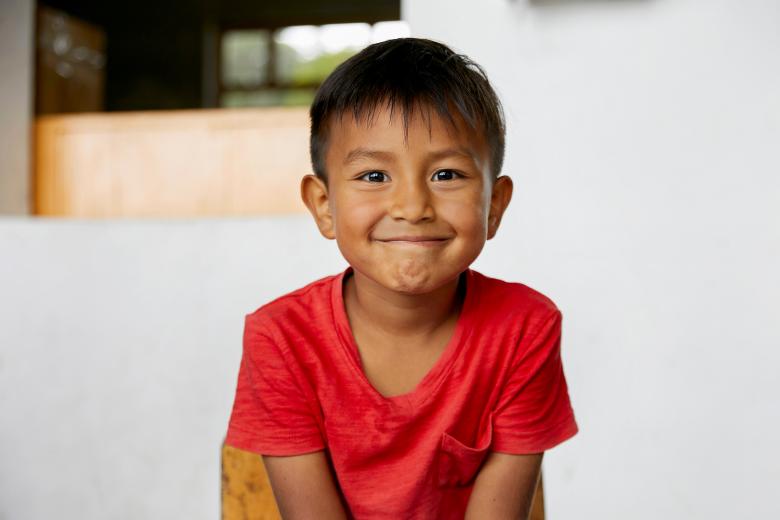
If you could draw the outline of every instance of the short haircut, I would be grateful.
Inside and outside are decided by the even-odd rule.
[[[458,54],[442,43],[422,38],[398,38],[370,45],[338,66],[319,87],[310,109],[311,128],[310,151],[313,172],[327,183],[325,157],[328,141],[329,126],[334,115],[342,119],[345,113],[352,113],[355,121],[371,121],[379,105],[387,104],[392,115],[399,104],[402,110],[404,131],[408,138],[408,117],[416,107],[434,108],[440,116],[454,126],[453,108],[472,129],[482,132],[490,149],[490,165],[493,178],[498,178],[502,168],[505,148],[505,120],[501,102],[489,82],[483,68],[464,55]]]

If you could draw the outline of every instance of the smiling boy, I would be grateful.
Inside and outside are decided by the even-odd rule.
[[[311,109],[311,151],[314,174],[303,177],[301,194],[323,237],[334,239],[350,267],[264,305],[246,317],[242,363],[226,443],[262,455],[283,519],[504,519],[527,518],[544,452],[578,433],[560,358],[561,313],[547,297],[524,285],[488,277],[468,268],[496,233],[512,193],[512,179],[500,175],[504,152],[504,121],[500,103],[480,66],[438,42],[406,37],[372,45],[339,66],[320,87]]]

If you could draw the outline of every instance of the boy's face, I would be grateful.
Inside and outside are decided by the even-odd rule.
[[[494,182],[490,172],[489,149],[483,137],[470,129],[455,112],[456,128],[440,118],[434,109],[430,110],[430,129],[417,108],[408,116],[408,141],[404,140],[403,119],[396,110],[391,120],[389,109],[385,105],[377,110],[373,124],[358,123],[347,113],[340,124],[337,117],[331,123],[325,160],[328,177],[327,187],[318,177],[307,175],[302,182],[302,195],[324,236],[336,240],[340,251],[354,270],[386,288],[400,293],[417,294],[430,292],[453,280],[477,258],[486,240],[493,237],[511,197],[512,183],[508,177],[501,177]]]

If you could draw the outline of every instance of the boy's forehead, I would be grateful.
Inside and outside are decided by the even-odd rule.
[[[488,158],[488,148],[484,133],[483,125],[478,121],[475,128],[471,127],[456,109],[449,113],[450,117],[442,116],[432,105],[416,104],[406,111],[397,107],[390,107],[386,104],[379,104],[373,110],[351,111],[333,115],[328,122],[328,132],[329,150],[338,151],[339,155],[350,154],[351,148],[361,142],[370,141],[372,145],[378,147],[389,142],[396,142],[402,134],[406,148],[418,144],[429,144],[454,145],[475,155],[475,160]]]

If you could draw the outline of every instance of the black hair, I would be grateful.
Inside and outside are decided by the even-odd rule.
[[[456,126],[451,112],[453,108],[473,130],[482,130],[490,149],[490,162],[493,178],[498,177],[502,169],[505,146],[505,123],[502,105],[488,80],[484,69],[464,55],[458,54],[442,43],[422,38],[398,38],[370,45],[338,66],[319,87],[310,109],[311,128],[310,151],[313,172],[326,182],[325,156],[329,127],[332,116],[342,117],[351,111],[356,122],[364,115],[369,122],[380,104],[387,102],[391,115],[398,104],[402,108],[404,131],[408,137],[408,119],[415,107],[435,108],[439,116]]]

